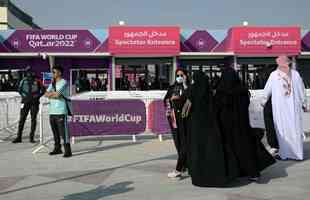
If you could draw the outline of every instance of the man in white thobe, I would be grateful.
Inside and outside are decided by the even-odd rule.
[[[278,56],[277,60],[278,68],[270,74],[269,78],[265,86],[264,91],[263,105],[265,105],[270,95],[272,99],[272,109],[275,128],[279,143],[279,156],[283,159],[303,160],[303,136],[302,113],[305,108],[305,91],[304,84],[299,74],[296,70],[290,68],[289,65],[290,62],[287,56]]]

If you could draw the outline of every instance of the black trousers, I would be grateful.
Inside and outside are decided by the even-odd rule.
[[[182,118],[181,113],[181,111],[176,111],[175,115],[176,115],[177,128],[172,128],[172,134],[175,146],[178,154],[178,158],[176,166],[176,170],[180,172],[185,171],[187,168],[188,170],[188,138],[187,133],[188,129],[187,126],[187,122],[186,118]]]
[[[20,111],[20,118],[18,128],[18,132],[17,134],[18,138],[22,138],[22,134],[24,127],[27,117],[30,110],[31,118],[31,126],[30,135],[30,139],[33,139],[36,130],[37,120],[37,116],[39,109],[39,102],[29,102],[31,103],[27,103],[23,104],[23,106]]]
[[[64,142],[64,144],[69,144],[70,142],[70,136],[68,131],[68,127],[67,116],[65,115],[50,115],[50,125],[53,133],[55,145],[56,150],[57,148],[60,149],[61,147],[61,137],[63,138]]]
[[[279,146],[277,137],[275,129],[273,119],[272,106],[271,97],[267,102],[264,108],[264,119],[266,130],[267,141],[271,148],[274,148],[279,149]]]

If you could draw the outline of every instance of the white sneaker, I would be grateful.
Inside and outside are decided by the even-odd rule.
[[[249,180],[254,182],[258,182],[260,177],[250,177]]]
[[[168,174],[168,178],[176,178],[181,176],[181,172],[175,170],[169,173]]]
[[[278,156],[278,149],[274,148],[271,148],[269,151],[269,152],[274,158],[277,154]]]
[[[181,175],[181,176],[185,176],[185,177],[189,176],[189,174],[188,170],[184,171],[183,171]]]

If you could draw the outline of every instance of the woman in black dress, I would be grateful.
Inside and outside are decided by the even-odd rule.
[[[228,67],[223,70],[221,79],[217,88],[215,98],[217,113],[217,120],[220,130],[224,147],[228,147],[231,149],[225,149],[226,154],[230,151],[232,152],[237,160],[237,165],[239,169],[239,176],[248,176],[253,181],[257,181],[260,176],[260,171],[273,164],[275,161],[265,148],[261,142],[260,137],[256,135],[254,130],[250,126],[248,109],[250,102],[250,94],[247,87],[243,86],[239,77],[233,68]]]
[[[187,75],[186,71],[182,69],[178,69],[176,72],[176,80],[174,84],[169,87],[167,92],[164,98],[164,104],[167,110],[167,117],[170,125],[173,138],[176,149],[178,154],[178,158],[176,166],[176,169],[169,173],[168,176],[170,178],[174,178],[182,176],[182,173],[186,171],[188,168],[188,124],[187,126],[188,121],[186,117],[182,117],[182,109],[184,105],[187,98],[188,89],[189,83],[189,78]]]
[[[220,187],[224,186],[232,180],[238,177],[239,173],[237,166],[237,162],[233,154],[229,152],[225,154],[221,136],[215,120],[215,116],[211,90],[210,90],[208,77],[202,72],[198,71],[194,73],[193,79],[194,83],[191,85],[189,98],[184,107],[183,111],[183,115],[186,116],[190,115],[191,116],[189,144],[189,171],[193,185],[201,187]]]

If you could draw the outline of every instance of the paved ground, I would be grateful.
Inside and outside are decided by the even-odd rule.
[[[169,180],[166,176],[167,172],[174,168],[176,155],[171,139],[160,142],[156,139],[140,139],[137,143],[127,140],[80,141],[73,146],[74,156],[69,159],[65,159],[60,156],[49,157],[46,150],[34,155],[31,151],[36,147],[26,141],[22,144],[14,145],[6,141],[0,143],[0,200],[7,200],[78,200],[85,199],[89,200],[110,199],[116,200],[137,199],[157,200],[162,199],[175,200],[214,200],[296,200],[310,200],[310,141],[305,143],[306,160],[302,162],[286,161],[279,162],[262,173],[263,177],[259,183],[250,183],[245,180],[239,180],[227,188],[199,188],[192,186],[189,177],[182,180]]]

